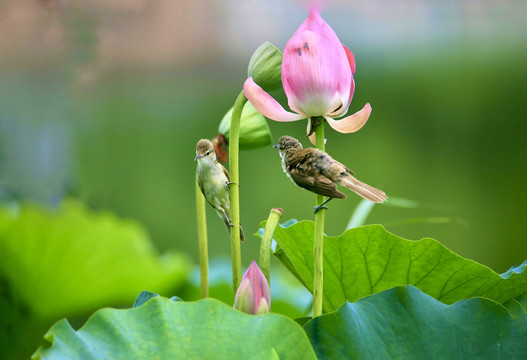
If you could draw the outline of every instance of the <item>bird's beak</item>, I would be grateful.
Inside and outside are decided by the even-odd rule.
[[[203,155],[196,155],[196,158],[195,156],[194,161],[196,161],[198,159],[203,157]]]
[[[278,149],[279,147],[279,145],[273,145],[273,147]]]

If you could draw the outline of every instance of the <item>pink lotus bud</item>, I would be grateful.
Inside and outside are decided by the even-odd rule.
[[[332,128],[340,132],[347,133],[358,131],[366,122],[371,112],[371,107],[368,103],[359,112],[340,120],[334,120],[334,118],[343,116],[347,113],[355,88],[353,76],[355,72],[355,60],[352,52],[342,44],[333,30],[320,16],[318,7],[313,6],[307,19],[300,26],[291,39],[287,42],[283,55],[281,74],[283,86],[288,99],[289,106],[295,113],[286,111],[281,105],[249,77],[244,84],[244,93],[251,104],[263,115],[273,120],[286,122],[299,120],[312,117],[321,116],[325,118]]]
[[[270,289],[267,280],[254,260],[253,260],[243,277],[240,285],[236,293],[234,304],[234,308],[249,314],[257,315],[267,313],[270,311],[271,300],[270,297]]]

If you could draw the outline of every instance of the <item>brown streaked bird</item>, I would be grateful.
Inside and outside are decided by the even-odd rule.
[[[327,202],[334,198],[338,198],[345,199],[346,195],[337,190],[336,182],[337,183],[346,187],[365,199],[378,203],[384,202],[387,198],[386,194],[382,191],[364,183],[358,180],[354,176],[354,172],[339,162],[335,160],[327,153],[314,148],[303,148],[300,142],[296,139],[290,136],[282,136],[279,140],[279,144],[273,147],[280,149],[280,155],[282,159],[282,165],[283,169],[291,180],[301,187],[317,194],[330,197],[320,205],[315,208],[315,213],[322,209]]]
[[[206,139],[202,139],[198,141],[196,148],[196,156],[194,160],[198,160],[198,168],[197,172],[198,184],[201,191],[209,203],[216,211],[218,215],[223,221],[230,235],[232,225],[230,218],[230,213],[229,176],[228,172],[217,160],[216,154],[212,142]],[[244,234],[240,225],[240,240],[244,241]]]

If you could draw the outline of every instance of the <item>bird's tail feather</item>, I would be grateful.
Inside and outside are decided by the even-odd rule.
[[[243,230],[243,229],[240,224],[240,241],[243,242],[245,241],[245,236]]]
[[[348,174],[347,176],[341,178],[340,183],[344,186],[353,191],[363,198],[377,203],[381,203],[387,200],[388,198],[384,192],[369,185],[358,180],[354,177]]]

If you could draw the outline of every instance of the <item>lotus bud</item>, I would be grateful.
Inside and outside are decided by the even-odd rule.
[[[308,18],[303,22],[285,46],[282,59],[281,73],[283,88],[288,100],[288,104],[292,112],[287,110],[271,96],[250,73],[244,84],[244,93],[249,102],[261,113],[269,119],[282,122],[288,122],[317,117],[323,117],[332,128],[341,133],[353,133],[362,128],[370,116],[372,109],[369,103],[353,115],[346,116],[351,103],[355,88],[354,74],[356,69],[354,54],[342,44],[336,34],[329,25],[321,18],[318,5],[314,4],[311,8]],[[308,126],[308,133],[313,130],[315,126]],[[314,143],[314,135],[311,133],[310,140]]]
[[[272,91],[282,87],[281,77],[282,57],[283,57],[282,52],[269,42],[267,41],[260,45],[253,54],[249,62],[248,69],[248,77],[252,77],[254,81],[267,91]]]
[[[246,313],[254,315],[264,314],[269,312],[271,303],[270,296],[270,289],[267,280],[254,260],[253,260],[243,277],[240,285],[235,295],[234,308]]]
[[[239,146],[240,150],[249,150],[264,147],[272,144],[272,135],[266,120],[264,116],[259,113],[248,101],[244,106],[241,117],[240,124]],[[231,108],[225,115],[222,120],[219,127],[219,132],[224,135],[228,143],[230,132],[230,127],[233,108]]]

